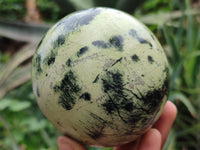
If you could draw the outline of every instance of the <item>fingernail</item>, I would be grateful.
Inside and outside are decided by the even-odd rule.
[[[62,150],[73,150],[73,149],[70,143],[65,139],[62,139],[61,137],[59,144],[59,149]]]

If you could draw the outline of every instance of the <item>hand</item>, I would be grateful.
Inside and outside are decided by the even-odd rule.
[[[167,102],[162,113],[162,114],[158,120],[151,129],[140,138],[137,140],[131,143],[120,146],[115,147],[113,150],[157,150],[161,150],[166,140],[172,125],[176,117],[177,111],[176,107],[172,102],[168,101]],[[64,136],[60,136],[57,141],[59,149],[62,150],[86,150],[86,148],[82,145],[73,140],[69,139],[69,138]]]

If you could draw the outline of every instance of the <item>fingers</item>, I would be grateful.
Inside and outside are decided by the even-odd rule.
[[[161,145],[162,137],[160,133],[157,129],[156,129],[153,128],[149,130],[143,137],[140,143],[140,145],[139,150],[159,150],[161,149]]]
[[[139,145],[140,141],[140,137],[139,139],[133,142],[119,146],[116,147],[112,150],[138,150]]]
[[[161,148],[161,144],[162,138],[160,132],[156,129],[153,128],[151,129],[144,135],[139,139],[137,141],[130,143],[120,146],[114,148],[114,150],[148,150],[146,149],[151,150],[160,150]]]
[[[69,138],[64,136],[60,136],[60,138],[59,136],[57,142],[59,149],[60,150],[86,150],[86,148],[82,145],[75,141]]]
[[[176,107],[172,102],[168,101],[167,102],[162,113],[160,117],[153,127],[154,128],[155,128],[161,133],[162,137],[162,142],[161,146],[163,146],[166,140],[172,125],[176,117],[177,113],[177,109]]]

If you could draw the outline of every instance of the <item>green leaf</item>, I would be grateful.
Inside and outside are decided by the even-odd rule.
[[[15,131],[12,131],[13,136],[16,141],[19,142],[23,140],[24,136],[25,136],[23,132],[17,130],[13,130]]]
[[[183,93],[179,92],[174,92],[170,94],[169,99],[172,101],[178,100],[182,102],[186,107],[192,116],[195,117],[197,116],[197,113],[194,107],[190,101]]]
[[[189,14],[187,14],[187,35],[186,33],[187,37],[186,43],[187,49],[187,51],[192,51],[194,47],[193,45],[195,44],[193,44],[194,38],[193,40],[194,36],[193,37],[194,33],[194,29],[193,31],[194,24],[194,20],[193,15]],[[186,5],[186,9],[187,11],[191,11],[192,10],[191,5],[191,4],[190,0],[185,0]]]
[[[30,24],[19,22],[12,22],[4,21],[0,20],[0,34],[1,36],[16,40],[20,41],[33,42],[33,43],[36,42],[38,43],[41,39],[43,36],[51,26],[52,25],[42,24]]]
[[[30,107],[31,105],[31,103],[27,101],[24,101],[12,100],[10,104],[9,109],[14,112],[16,112],[21,111]]]
[[[184,88],[180,89],[184,92],[186,92],[188,94],[195,95],[196,94],[200,95],[200,88]]]
[[[88,145],[87,150],[113,150],[113,148],[109,147],[93,147],[89,146]]]
[[[33,43],[35,44],[29,44],[24,47],[12,57],[10,61],[5,65],[2,71],[0,78],[0,98],[1,98],[9,91],[27,81],[31,78],[31,63],[27,64],[27,65],[20,68],[18,66],[24,62],[25,61],[31,58],[33,55],[37,46],[37,43]]]
[[[184,26],[183,25],[185,17],[183,14],[180,18],[179,24],[177,29],[177,33],[175,37],[176,42],[175,40],[177,47],[177,49],[180,51],[182,47],[180,46],[183,46],[184,42],[183,39],[184,41]]]
[[[22,84],[31,79],[31,64],[29,64],[25,66],[17,69],[14,71],[13,71],[11,75],[7,77],[4,81],[2,80],[0,80],[4,82],[2,83],[0,83],[0,98],[1,98],[8,92],[18,86]]]
[[[57,3],[64,13],[67,14],[71,13],[75,11],[76,11],[75,6],[68,0],[54,0],[55,2],[56,3]]]
[[[139,18],[141,22],[143,22],[145,24],[150,25],[154,24],[160,26],[164,25],[162,24],[172,25],[176,25],[172,22],[175,20],[181,18],[186,15],[190,15],[195,16],[200,14],[199,10],[198,9],[194,9],[189,11],[184,11],[184,12],[179,10],[170,12],[165,12],[153,13],[146,15],[143,16]]]
[[[175,37],[172,31],[167,25],[163,24],[162,28],[164,33],[164,35],[168,45],[171,47],[172,54],[173,54],[172,56],[172,60],[176,62],[179,62],[180,58],[180,53],[177,45],[175,41]]]
[[[87,150],[102,150],[102,148],[95,147],[91,147],[89,146],[88,145]]]
[[[35,44],[29,44],[25,46],[14,55],[11,59],[5,66],[2,72],[2,75],[0,77],[0,86],[12,72],[15,69],[22,63],[26,60],[32,57],[34,53],[37,46],[36,42]]]
[[[94,0],[94,2],[95,6],[99,6],[108,7],[114,7],[115,6],[117,1],[120,1],[118,0]]]
[[[177,136],[182,137],[185,135],[189,134],[190,133],[195,134],[199,132],[200,130],[200,123],[196,124],[190,127],[185,129],[186,130],[182,130],[177,132]]]
[[[0,111],[4,110],[5,109],[10,106],[10,104],[13,102],[9,99],[4,98],[4,99],[0,101]]]
[[[47,131],[43,130],[45,129],[44,128],[40,129],[40,133],[45,142],[48,146],[48,147],[52,147],[55,143],[55,140],[51,137],[48,135]]]
[[[175,149],[176,135],[173,129],[171,129],[167,139],[164,146],[163,150],[174,150]]]
[[[104,148],[101,150],[113,150],[113,148]]]
[[[30,118],[28,118],[22,122],[23,125],[27,125],[30,131],[34,131],[32,132],[38,131],[44,128],[45,126],[46,128],[47,122],[46,120],[39,120],[35,117],[33,116]]]
[[[76,9],[76,10],[80,10],[87,9],[93,7],[94,7],[94,2],[91,0],[69,0],[74,6]]]
[[[0,51],[0,65],[2,63],[6,63],[10,58],[10,54],[4,53]],[[0,70],[1,70],[1,69],[0,68]]]
[[[176,83],[175,83],[177,79],[180,79],[180,77],[183,67],[183,62],[185,61],[181,60],[180,62],[177,62],[176,66],[175,64],[172,70],[171,76],[170,79],[170,90],[172,90],[176,88]]]
[[[17,112],[17,111],[21,111],[30,107],[31,105],[32,104],[28,101],[20,101],[15,99],[5,98],[1,100],[0,103],[0,109],[1,111],[7,108],[12,111]]]
[[[188,87],[193,88],[194,88],[195,82],[195,78],[196,74],[195,76],[195,71],[197,68],[196,69],[197,65],[196,67],[197,59],[195,58],[191,58],[193,59],[187,59],[184,64],[185,74],[184,73],[185,80],[187,84]]]
[[[144,0],[118,0],[115,7],[116,8],[129,13],[134,13],[135,10],[146,1]],[[106,0],[108,1],[110,0]]]

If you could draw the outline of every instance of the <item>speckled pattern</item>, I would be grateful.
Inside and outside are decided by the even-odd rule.
[[[167,100],[169,75],[168,63],[164,51],[155,36],[142,24],[134,18],[125,13],[113,9],[105,8],[93,8],[86,10],[77,12],[65,17],[53,26],[44,37],[40,43],[32,61],[32,74],[33,90],[39,105],[45,115],[62,133],[87,145],[94,145],[109,146],[120,145],[134,140],[149,129],[158,118]]]

